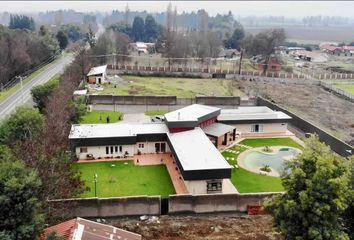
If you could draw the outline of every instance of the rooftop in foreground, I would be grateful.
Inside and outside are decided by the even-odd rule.
[[[217,112],[221,109],[220,108],[209,106],[197,104],[193,104],[188,106],[166,114],[165,115],[166,120],[175,122],[176,121],[198,121],[198,119],[204,116],[212,113]]]
[[[274,120],[278,119],[289,120],[291,119],[291,117],[284,113],[280,111],[275,111],[267,107],[263,106],[256,106],[254,107],[239,107],[235,109],[222,109],[220,114],[217,119],[220,121],[225,121],[240,120],[238,121],[247,120]]]

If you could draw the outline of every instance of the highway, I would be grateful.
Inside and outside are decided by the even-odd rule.
[[[61,57],[43,68],[45,69],[41,72],[29,82],[23,85],[22,89],[19,89],[2,101],[0,103],[0,120],[5,118],[14,111],[17,107],[26,103],[31,100],[31,95],[30,91],[33,86],[39,85],[44,83],[48,81],[55,75],[62,72],[67,64],[69,64],[73,59],[73,54],[67,54]]]

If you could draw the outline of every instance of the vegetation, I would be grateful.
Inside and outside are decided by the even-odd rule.
[[[319,142],[317,137],[311,137],[306,143],[306,147],[301,155],[300,155],[292,161],[287,162],[286,168],[281,177],[286,192],[282,195],[275,196],[266,203],[266,207],[273,216],[275,221],[275,226],[283,235],[285,239],[293,240],[306,239],[349,239],[344,227],[343,215],[349,204],[348,191],[353,195],[353,191],[349,189],[349,177],[350,173],[348,165],[348,161],[333,153],[328,146]]]
[[[288,138],[255,138],[253,139],[246,139],[241,141],[240,144],[241,144],[256,148],[256,147],[260,147],[269,146],[267,147],[274,146],[285,146],[297,148],[299,149],[303,149],[303,146],[293,140],[294,139]]]
[[[108,111],[100,110],[94,110],[90,112],[88,112],[83,116],[82,117],[80,121],[81,124],[86,124],[105,123],[113,123],[121,121],[123,118],[123,113],[119,112]]]
[[[162,109],[158,109],[156,110],[151,110],[145,111],[145,115],[150,116],[163,115],[169,112],[170,111]]]
[[[354,94],[354,84],[335,84],[336,87],[348,92],[352,94]]]
[[[196,95],[215,96],[242,96],[243,94],[232,81],[230,81],[223,79],[211,79],[189,78],[180,78],[158,77],[149,77],[127,76],[122,76],[125,83],[115,87],[113,84],[103,84],[104,89],[100,93],[108,94],[127,95],[155,95],[185,97],[195,97]]]
[[[43,217],[40,212],[40,209],[38,197],[40,191],[41,183],[36,172],[25,168],[24,164],[13,155],[10,150],[3,146],[0,146],[0,217],[0,239],[20,239],[29,240],[36,239],[44,226]]]
[[[82,194],[81,197],[94,197],[94,187],[93,178],[94,174],[97,174],[97,196],[100,197],[134,196],[141,195],[158,195],[167,196],[175,193],[173,185],[165,165],[147,166],[135,166],[133,161],[111,161],[107,162],[78,163],[73,166],[81,172],[81,177],[85,182],[86,186],[91,189]]]
[[[61,31],[63,31],[70,41],[75,42],[77,41],[85,38],[85,33],[78,25],[72,24],[61,25]]]
[[[0,52],[3,54],[0,54],[0,87],[2,83],[4,86],[9,80],[18,75],[25,75],[28,70],[46,61],[51,57],[56,54],[59,48],[58,42],[56,40],[50,32],[44,32],[40,34],[26,30],[13,30],[1,25],[0,26]]]
[[[10,29],[27,29],[33,31],[34,31],[35,27],[34,19],[24,15],[10,15],[10,19],[9,26]]]
[[[35,86],[31,89],[31,95],[36,107],[38,108],[41,113],[43,113],[45,107],[45,103],[48,101],[48,98],[52,93],[58,86],[59,84],[60,75],[58,74],[48,81],[48,82],[41,85]]]
[[[36,138],[39,134],[44,124],[44,119],[37,109],[25,107],[18,107],[16,112],[12,114],[4,121],[0,123],[0,144],[12,145],[22,141],[30,141]]]
[[[68,44],[69,40],[68,41],[68,36],[63,32],[65,31],[60,30],[56,35],[57,41],[58,39],[60,49],[63,49],[61,50],[65,49]]]

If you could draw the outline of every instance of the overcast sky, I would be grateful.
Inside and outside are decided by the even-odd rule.
[[[342,1],[343,2],[335,1],[330,2],[328,1],[266,1],[171,1],[173,5],[177,7],[178,12],[186,11],[188,12],[203,8],[211,15],[218,13],[225,13],[231,10],[236,16],[261,15],[286,16],[293,17],[300,16],[298,17],[319,15],[334,16],[346,16],[353,17],[354,2]],[[114,9],[123,10],[128,2],[130,10],[146,10],[150,12],[158,12],[165,11],[169,1],[0,1],[0,11],[19,12],[55,10],[62,9],[73,9],[79,11],[110,11]]]

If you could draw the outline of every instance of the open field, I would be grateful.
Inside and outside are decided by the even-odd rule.
[[[198,95],[213,96],[239,96],[244,95],[236,86],[233,81],[222,79],[212,79],[190,78],[178,78],[156,77],[123,76],[122,77],[123,81],[116,85],[110,84],[103,84],[104,89],[101,91],[96,91],[97,93],[104,94],[131,95],[158,95],[163,96],[170,95],[180,97],[185,97],[190,98]]]
[[[266,176],[255,173],[250,172],[244,169],[239,167],[240,168],[233,168],[232,171],[231,180],[236,188],[240,193],[263,192],[277,192],[284,191],[281,181],[279,177]],[[290,138],[257,138],[255,139],[245,139],[239,143],[245,145],[252,147],[273,146],[284,146],[295,147],[303,150],[303,147]],[[226,158],[232,158],[237,159],[240,153],[241,153],[247,149],[239,146],[235,146],[230,149],[237,151],[239,153],[233,153],[225,151],[221,154]],[[237,164],[237,160],[227,160],[231,166]]]
[[[352,84],[335,84],[336,87],[348,92],[354,94],[354,83]]]
[[[81,124],[90,124],[103,123],[107,123],[107,118],[109,118],[109,123],[113,123],[121,121],[123,118],[123,114],[119,112],[108,111],[100,110],[95,110],[91,112],[88,112],[84,115],[80,121]]]
[[[281,236],[272,229],[272,217],[268,215],[254,216],[232,213],[234,214],[214,214],[191,216],[160,216],[158,221],[153,222],[141,221],[137,219],[128,218],[124,219],[107,219],[108,223],[120,228],[137,233],[142,235],[143,240],[148,240],[152,239],[157,240],[278,240],[282,239]]]
[[[247,94],[254,95],[259,94],[273,101],[283,107],[287,109],[320,127],[328,132],[354,146],[354,103],[350,102],[324,90],[318,86],[302,85],[273,83],[269,82],[239,81],[240,88]]]
[[[78,163],[73,166],[78,168],[81,173],[81,179],[85,181],[86,186],[91,189],[82,194],[81,197],[94,197],[94,185],[93,178],[94,174],[98,174],[97,181],[97,197],[111,197],[126,196],[149,195],[156,195],[167,196],[171,194],[176,194],[166,167],[164,165],[148,166],[135,166],[132,160],[122,161],[95,162],[89,163]]]

